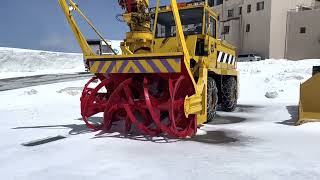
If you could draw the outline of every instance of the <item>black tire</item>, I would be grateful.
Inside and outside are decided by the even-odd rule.
[[[236,78],[231,76],[228,76],[223,78],[221,96],[222,96],[221,107],[222,111],[230,112],[234,111],[237,105],[237,86],[237,82]]]
[[[209,122],[213,121],[215,117],[218,104],[218,89],[215,81],[212,77],[208,77],[207,94],[207,122]]]

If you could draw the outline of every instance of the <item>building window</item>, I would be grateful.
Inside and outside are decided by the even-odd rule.
[[[223,4],[223,0],[217,0],[216,3],[217,6],[221,4]]]
[[[300,34],[305,34],[306,32],[306,27],[300,27]]]
[[[250,4],[248,5],[247,6],[247,13],[251,13],[251,4]]]
[[[239,7],[239,15],[242,15],[242,7]]]
[[[208,0],[208,5],[211,7],[215,6],[214,5],[214,0]]]
[[[230,26],[224,26],[223,31],[222,35],[223,34],[229,34],[230,30]]]
[[[264,1],[260,2],[258,2],[257,5],[257,11],[263,10],[264,8]]]
[[[246,26],[246,32],[250,32],[251,26],[252,25],[248,24]]]
[[[234,17],[234,9],[230,9],[229,11],[228,9],[228,17],[231,18],[229,17]]]

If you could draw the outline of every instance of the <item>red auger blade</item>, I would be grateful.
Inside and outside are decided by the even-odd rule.
[[[187,118],[184,112],[184,101],[185,97],[194,94],[194,86],[186,73],[175,73],[171,74],[112,74],[107,77],[100,77],[101,82],[94,88],[88,87],[98,80],[96,76],[86,84],[81,97],[81,114],[87,126],[94,130],[102,130],[106,132],[110,131],[114,122],[121,121],[125,122],[124,132],[129,134],[133,126],[141,131],[144,135],[156,136],[161,134],[173,137],[182,138],[195,134],[197,127],[195,115],[191,115]],[[99,126],[89,123],[89,117],[99,113],[103,113],[103,121]],[[101,92],[102,88],[105,91]]]

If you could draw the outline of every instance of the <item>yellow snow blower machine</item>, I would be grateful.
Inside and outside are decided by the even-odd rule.
[[[150,9],[149,0],[118,0],[119,5],[125,12],[116,18],[126,22],[130,30],[121,44],[122,55],[110,55],[103,53],[105,49],[111,47],[73,0],[58,0],[84,54],[85,64],[88,70],[95,75],[85,86],[81,98],[81,114],[88,127],[95,130],[109,131],[114,122],[123,121],[125,134],[132,132],[133,126],[146,135],[155,136],[160,134],[173,137],[184,138],[195,134],[198,125],[214,120],[216,110],[219,105],[223,111],[233,111],[236,107],[238,95],[238,78],[236,52],[234,47],[221,40],[217,39],[218,33],[218,16],[208,5],[208,1],[195,1],[177,4],[176,0],[171,0],[171,4],[167,6],[161,6],[160,0],[156,1],[156,7]],[[92,29],[99,36],[101,43],[88,43],[76,22],[74,13],[83,18]],[[97,125],[89,122],[89,117],[103,112],[103,122]]]
[[[299,125],[308,122],[316,122],[316,121],[320,122],[320,66],[316,66],[314,67],[313,68],[313,76],[301,85],[300,89],[300,93],[299,114],[299,119],[297,123]]]

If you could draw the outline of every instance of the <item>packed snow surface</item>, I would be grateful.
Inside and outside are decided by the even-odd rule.
[[[205,125],[198,130],[198,135],[192,139],[182,140],[159,137],[148,139],[141,135],[126,137],[121,136],[115,128],[112,133],[105,134],[89,131],[81,120],[79,102],[81,90],[86,81],[77,81],[38,86],[15,90],[0,92],[0,112],[1,116],[0,137],[0,168],[1,178],[6,180],[17,179],[47,180],[92,179],[98,180],[147,179],[154,180],[173,179],[177,180],[200,179],[204,180],[221,179],[231,180],[256,179],[269,179],[315,180],[320,179],[320,143],[320,123],[310,123],[299,126],[293,126],[293,122],[297,119],[297,108],[299,93],[299,84],[310,77],[312,65],[320,65],[320,60],[291,61],[281,60],[268,60],[259,62],[238,63],[241,76],[240,81],[240,95],[239,104],[236,111],[231,113],[218,112],[216,121]],[[66,138],[36,146],[28,147],[21,145],[27,142],[48,137],[60,136],[66,136]],[[277,92],[277,97],[269,98],[265,96],[269,92]],[[65,65],[71,68],[76,67],[71,64]],[[92,120],[101,120],[97,118]]]

